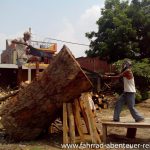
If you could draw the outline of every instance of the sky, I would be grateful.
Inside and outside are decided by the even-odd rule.
[[[97,27],[96,22],[100,16],[100,11],[104,6],[104,0],[0,0],[0,53],[5,49],[6,45],[6,39],[14,39],[20,37],[22,37],[24,32],[27,31],[31,26],[32,34],[32,40],[39,40],[47,42],[52,42],[52,43],[56,42],[58,46],[58,53],[64,44],[70,49],[75,57],[80,57],[85,56],[85,52],[88,48],[88,46],[82,46],[76,45],[50,40],[50,38],[73,42],[78,43],[89,45],[90,41],[85,37],[85,32],[97,31],[98,25]]]

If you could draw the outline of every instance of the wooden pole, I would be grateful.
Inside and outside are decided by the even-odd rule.
[[[72,108],[72,104],[70,103],[68,103],[67,106],[68,113],[69,125],[69,131],[70,139],[70,143],[75,143],[75,125],[73,112]]]
[[[79,98],[79,102],[81,110],[82,115],[87,129],[88,134],[90,134],[90,129],[87,116],[85,111],[84,102],[80,99]]]
[[[101,143],[101,141],[100,136],[99,136],[97,131],[96,124],[94,117],[94,116],[90,107],[89,102],[89,94],[87,93],[83,93],[81,96],[81,100],[84,101],[84,109],[88,120],[89,130],[90,128],[90,133],[92,140],[93,143]]]
[[[82,122],[80,113],[81,111],[80,106],[78,100],[79,99],[75,99],[74,101],[73,110],[75,119],[75,123],[80,137],[82,142],[84,141],[84,137],[83,130]]]
[[[68,116],[66,103],[63,103],[63,144],[68,144],[69,140],[68,139],[68,127],[67,116]]]
[[[29,66],[28,71],[28,80],[30,84],[31,82],[31,68]]]
[[[39,61],[37,59],[36,64],[36,80],[40,79],[39,78]]]

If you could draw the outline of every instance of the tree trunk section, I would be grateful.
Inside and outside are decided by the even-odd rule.
[[[78,98],[82,92],[86,92],[92,87],[91,83],[82,70],[77,62],[74,57],[65,45],[60,52],[54,58],[49,66],[43,71],[41,76],[39,77],[38,81],[34,80],[25,88],[19,91],[18,95],[5,102],[0,110],[1,121],[3,125],[6,130],[6,133],[16,140],[32,140],[38,137],[44,130],[48,128],[50,124],[54,121],[59,113],[60,108],[62,108],[64,102],[70,102],[76,98]]]

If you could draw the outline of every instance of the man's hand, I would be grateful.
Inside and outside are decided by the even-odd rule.
[[[118,75],[113,76],[105,75],[100,76],[103,78],[120,78],[121,77],[120,74]]]
[[[112,76],[105,75],[101,75],[102,78],[110,78]]]

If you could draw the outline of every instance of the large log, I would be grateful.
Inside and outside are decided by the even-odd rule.
[[[34,139],[40,135],[56,118],[60,107],[61,109],[64,102],[70,102],[76,98],[78,98],[82,92],[84,92],[88,90],[92,87],[91,83],[86,76],[76,61],[74,57],[65,45],[62,49],[53,60],[49,66],[43,71],[41,76],[38,81],[34,81],[29,84],[26,88],[19,91],[19,94],[8,101],[5,102],[0,111],[1,121],[3,125],[6,130],[6,133],[16,140],[29,140]]]

